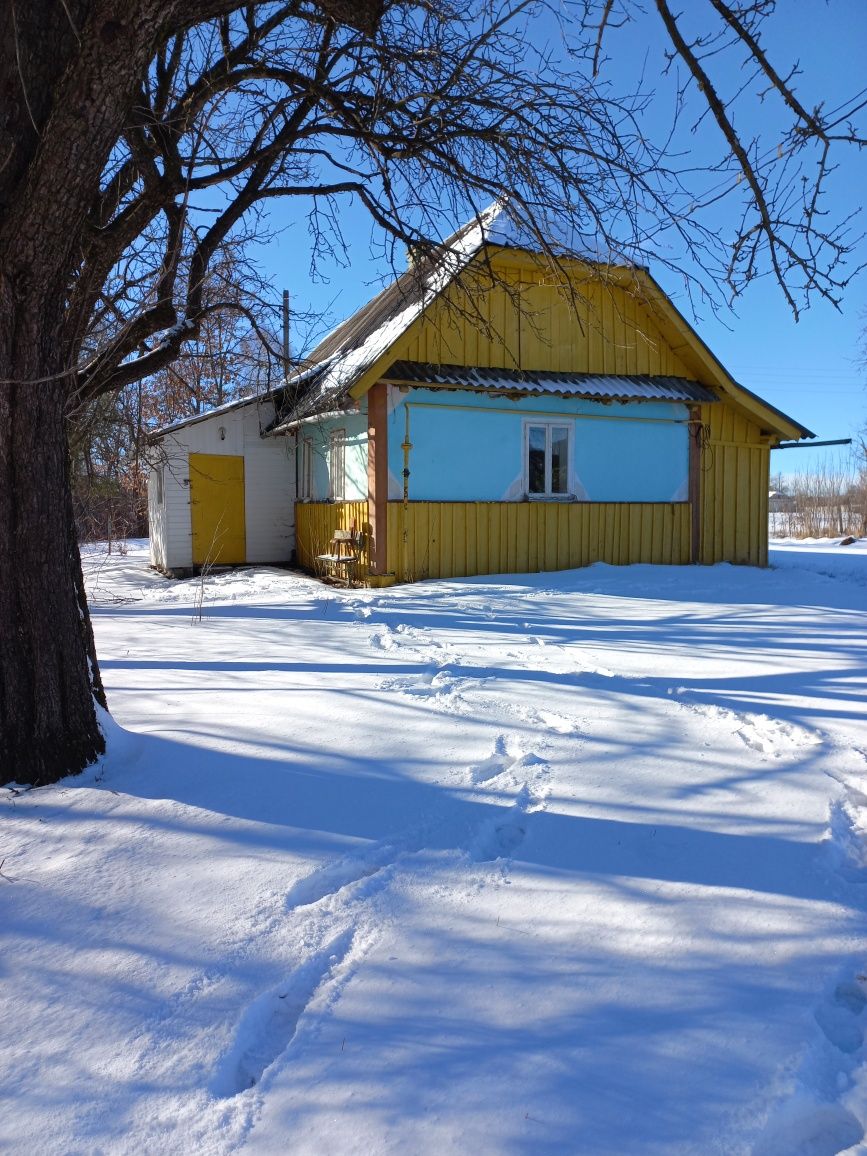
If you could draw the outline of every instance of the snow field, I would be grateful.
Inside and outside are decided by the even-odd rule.
[[[3,922],[0,1144],[17,1153],[201,1153],[708,1153],[809,1156],[864,1150],[867,1087],[864,1060],[867,744],[865,740],[865,589],[860,583],[799,571],[635,567],[423,584],[384,592],[334,591],[288,573],[258,567],[214,576],[205,583],[169,583],[146,571],[141,545],[125,556],[88,558],[97,642],[114,716],[103,766],[51,789],[2,793]]]

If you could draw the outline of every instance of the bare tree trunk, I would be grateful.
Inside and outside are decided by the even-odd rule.
[[[40,384],[9,384],[38,381],[63,369],[56,354],[48,353],[43,313],[17,307],[0,275],[0,309],[7,321],[0,332],[0,620],[4,624],[0,657],[0,782],[47,783],[84,768],[104,750],[104,740],[97,723],[93,697],[105,702],[96,659],[74,526],[64,412],[68,385],[61,375]]]

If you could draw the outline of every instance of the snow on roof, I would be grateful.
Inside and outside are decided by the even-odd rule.
[[[629,265],[629,259],[600,245],[597,237],[568,227],[550,215],[537,215],[536,228],[519,219],[506,202],[496,200],[448,238],[432,257],[421,259],[358,311],[331,331],[308,356],[305,366],[289,374],[278,391],[278,416],[268,432],[281,432],[300,419],[338,408],[349,389],[389,348],[486,245],[541,253],[546,246],[551,256],[579,256],[594,263]],[[176,422],[151,435],[154,439],[216,414],[255,401],[259,395],[240,399],[214,410]],[[294,397],[294,403],[279,405],[281,398]]]
[[[245,395],[201,413],[194,414],[157,429],[148,434],[148,441],[153,442],[168,434],[173,433],[181,429],[256,402],[274,402],[274,393],[260,392]]]
[[[614,250],[595,233],[581,230],[569,224],[561,217],[545,212],[535,214],[536,220],[534,229],[526,222],[519,220],[509,206],[497,205],[497,210],[485,227],[484,242],[489,245],[539,252],[541,236],[552,255],[563,257],[579,257],[598,264],[635,265],[635,261],[624,252]]]
[[[538,219],[537,231],[519,219],[504,201],[494,202],[445,241],[435,258],[420,261],[328,335],[310,355],[307,380],[310,387],[271,432],[279,432],[300,419],[337,407],[348,390],[389,348],[486,245],[513,248],[541,254],[540,236],[544,236],[552,256],[579,256],[595,263],[630,264],[627,258],[602,249],[596,238],[565,227],[551,216]],[[301,374],[288,377],[286,384],[289,389],[302,384]]]
[[[284,429],[288,423],[336,405],[338,400],[363,373],[378,360],[447,285],[465,268],[486,242],[493,224],[503,213],[503,206],[496,201],[445,242],[434,260],[423,261],[407,270],[375,298],[329,334],[312,352],[309,359],[308,377],[316,376],[315,386],[304,393],[274,432]],[[289,388],[302,384],[302,375],[289,376],[286,383]]]

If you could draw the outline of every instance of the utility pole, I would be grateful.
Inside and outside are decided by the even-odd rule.
[[[284,377],[288,377],[290,365],[290,328],[289,305],[289,291],[286,289],[283,290],[283,363]]]

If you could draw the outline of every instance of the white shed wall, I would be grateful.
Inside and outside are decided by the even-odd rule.
[[[287,562],[294,549],[295,470],[286,438],[261,438],[259,429],[273,419],[273,404],[265,400],[216,414],[164,436],[152,449],[152,469],[149,481],[149,514],[151,530],[151,562],[162,569],[187,569],[192,567],[192,537],[189,494],[189,453],[243,455],[245,472],[246,557],[248,562]],[[157,505],[155,467],[163,467],[163,508]]]
[[[158,475],[160,471],[165,475],[164,467],[158,463],[151,468],[148,479],[148,515],[151,564],[161,569],[166,569],[166,534],[165,501],[159,500],[158,489]]]

